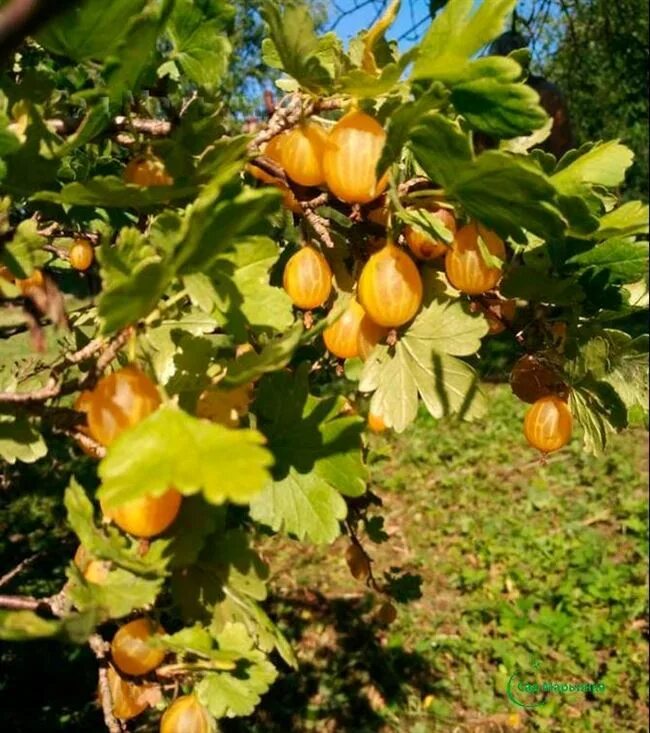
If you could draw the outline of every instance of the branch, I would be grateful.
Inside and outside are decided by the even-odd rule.
[[[98,660],[98,669],[99,695],[103,713],[105,725],[110,733],[123,733],[126,729],[121,722],[116,719],[113,713],[113,701],[108,680],[108,657],[110,646],[99,634],[95,633],[89,637],[88,644]]]
[[[172,130],[172,126],[171,122],[164,120],[141,118],[131,118],[121,115],[116,117],[112,120],[109,130],[113,132],[131,132],[142,133],[154,137],[164,137],[169,135]],[[45,121],[50,130],[60,135],[65,135],[75,133],[85,118],[53,118]]]
[[[306,201],[299,201],[305,218],[325,245],[329,248],[334,248],[334,243],[331,237],[329,220],[316,213],[315,209],[319,206],[324,205],[328,199],[328,193],[323,193],[313,199]]]
[[[42,554],[40,553],[36,553],[24,559],[11,570],[4,574],[0,579],[0,588],[7,584],[23,570]]]

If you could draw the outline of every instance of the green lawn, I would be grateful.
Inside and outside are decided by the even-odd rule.
[[[639,430],[614,439],[606,457],[584,455],[579,440],[543,464],[522,438],[521,425],[525,409],[505,387],[491,387],[489,420],[478,424],[436,423],[426,415],[401,437],[373,440],[373,490],[383,498],[389,540],[380,546],[369,545],[377,575],[395,564],[422,576],[422,599],[401,608],[398,619],[388,632],[372,624],[372,599],[363,585],[350,577],[344,561],[345,539],[330,548],[309,552],[297,543],[270,540],[264,548],[273,570],[272,588],[292,600],[275,608],[298,645],[303,669],[284,678],[267,701],[258,726],[232,725],[226,730],[249,731],[313,730],[320,731],[500,731],[517,730],[626,732],[647,730],[647,495],[647,434]],[[600,694],[549,695],[545,704],[529,712],[508,701],[504,689],[513,671],[529,671],[532,657],[541,661],[539,680],[601,682],[607,689]]]
[[[638,429],[614,440],[606,457],[584,456],[578,440],[543,465],[520,434],[524,409],[504,387],[490,387],[490,418],[480,424],[436,423],[425,415],[403,436],[372,438],[373,491],[383,498],[388,540],[380,545],[367,544],[378,578],[393,565],[422,576],[422,598],[399,608],[398,620],[387,630],[373,622],[373,595],[350,576],[344,561],[345,538],[329,548],[310,549],[299,543],[272,538],[261,539],[261,549],[272,568],[270,610],[297,646],[301,667],[298,672],[284,671],[253,720],[225,722],[225,733],[299,731],[363,733],[374,731],[403,733],[529,731],[628,733],[647,730],[647,434]],[[101,731],[101,719],[94,706],[95,666],[87,651],[35,643],[24,646],[4,644],[0,658],[0,709],[13,733],[44,731]],[[46,461],[21,470],[20,485],[38,490],[30,499],[6,489],[0,496],[0,574],[29,552],[45,552],[8,592],[49,593],[61,585],[62,568],[76,545],[62,530],[60,497],[70,468],[70,454],[62,450],[53,469]],[[541,706],[528,711],[510,702],[504,693],[509,676],[518,670],[526,680],[600,682],[606,686],[603,693],[550,694]],[[27,688],[30,692],[30,706],[16,696]],[[87,464],[78,459],[73,470],[83,471]],[[50,581],[40,583],[34,578],[45,573]],[[7,468],[6,484],[17,477]],[[537,672],[531,669],[532,659],[540,661]]]

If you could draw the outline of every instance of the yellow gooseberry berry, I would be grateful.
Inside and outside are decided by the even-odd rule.
[[[378,343],[386,337],[387,333],[387,329],[377,324],[366,314],[365,314],[360,324],[358,338],[358,355],[364,361],[366,361]]]
[[[282,200],[285,207],[294,213],[298,214],[302,214],[303,210],[299,202],[292,191],[285,182],[279,179],[255,165],[248,163],[245,169],[255,178],[263,183],[277,187],[282,193]],[[263,155],[282,167],[282,150],[287,133],[283,132],[271,139],[262,150]]]
[[[101,505],[103,513],[125,532],[138,537],[149,538],[162,533],[173,523],[179,512],[182,500],[182,495],[172,488],[163,494],[157,497],[146,495],[123,503],[111,508]]]
[[[230,389],[216,387],[205,390],[199,396],[196,407],[196,415],[201,418],[210,420],[228,427],[234,428],[238,426],[241,418],[246,415],[253,396],[253,384],[249,383]]]
[[[303,309],[311,309],[321,306],[329,297],[332,285],[332,272],[328,263],[324,256],[311,246],[304,246],[287,261],[283,275],[283,287],[296,307]]]
[[[94,250],[91,244],[86,239],[76,239],[70,248],[69,253],[69,260],[72,268],[79,271],[85,271],[90,267],[94,259]]]
[[[369,413],[367,423],[370,430],[375,433],[380,433],[387,429],[384,421],[381,416],[371,412]]]
[[[442,241],[432,237],[412,226],[407,226],[404,233],[407,244],[412,253],[420,260],[431,260],[442,256],[449,251],[449,247]],[[450,231],[453,236],[456,232],[456,221],[453,213],[444,208],[440,208],[431,213]]]
[[[355,299],[351,299],[340,317],[323,331],[323,338],[326,347],[331,354],[342,359],[356,358],[359,354],[359,334],[361,323],[365,315],[364,309]]]
[[[568,406],[563,400],[554,395],[549,395],[539,399],[531,406],[526,414],[524,422],[524,434],[530,445],[545,453],[549,453],[560,449],[570,441],[572,430],[572,416]]]
[[[349,112],[337,122],[328,135],[323,156],[323,169],[326,183],[331,192],[339,199],[348,203],[368,203],[381,194],[387,185],[388,176],[386,172],[378,182],[376,175],[376,168],[387,136],[379,122],[361,111],[354,110]]]
[[[480,236],[490,254],[503,261],[506,255],[504,243],[496,234],[480,226],[476,222],[471,222],[460,229],[457,233],[451,248],[447,252],[445,260],[445,266],[447,277],[452,285],[459,291],[472,295],[477,295],[491,289],[499,282],[502,272],[502,268],[488,265],[485,261],[479,247],[478,238]]]
[[[111,643],[111,658],[116,667],[125,674],[136,676],[141,676],[147,674],[157,668],[164,659],[166,652],[164,648],[153,646],[151,642],[152,636],[165,634],[164,629],[149,619],[142,617],[131,621],[121,626],[115,634]]]
[[[87,411],[90,434],[96,441],[106,446],[112,443],[121,432],[135,425],[157,409],[161,402],[160,396],[154,383],[136,367],[127,366],[100,379],[90,397]]]
[[[0,266],[0,278],[12,283],[16,280],[15,279],[10,270],[5,266]]]
[[[326,137],[326,132],[317,122],[305,121],[289,131],[283,141],[280,155],[282,166],[289,177],[298,184],[305,186],[320,186],[324,181],[322,161]]]
[[[102,584],[108,577],[110,563],[100,560],[92,558],[81,544],[79,545],[73,559],[74,562],[86,580],[90,583]]]
[[[215,726],[214,720],[208,711],[199,701],[195,695],[191,694],[178,697],[165,711],[160,722],[160,733],[213,733]]]
[[[115,718],[124,721],[135,717],[145,710],[148,705],[143,695],[141,687],[132,682],[126,680],[121,677],[112,665],[108,665],[107,672],[107,678],[112,704],[112,711]]]
[[[35,269],[28,277],[21,279],[19,278],[14,281],[24,295],[29,295],[29,293],[35,290],[43,288],[45,283],[44,276],[40,269]]]
[[[423,292],[423,284],[416,265],[408,254],[389,242],[369,258],[360,275],[358,288],[359,300],[372,320],[379,325],[390,328],[403,325],[414,317],[421,305]]]
[[[149,187],[168,186],[173,185],[173,179],[167,172],[163,161],[155,155],[147,154],[132,159],[126,166],[123,173],[123,179],[128,184],[132,184],[143,187]]]

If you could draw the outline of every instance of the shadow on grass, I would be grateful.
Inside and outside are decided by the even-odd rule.
[[[362,733],[385,730],[392,717],[390,710],[400,709],[400,725],[404,723],[409,698],[421,698],[432,691],[439,677],[422,655],[404,650],[400,645],[390,646],[386,644],[386,630],[372,620],[371,599],[326,598],[317,592],[303,591],[299,597],[281,599],[276,602],[273,614],[284,629],[299,658],[299,669],[288,670],[281,664],[280,676],[251,718],[221,722],[224,733],[290,732],[301,733],[308,730]]]

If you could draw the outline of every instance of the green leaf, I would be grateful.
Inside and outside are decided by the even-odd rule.
[[[81,182],[75,182],[64,185],[60,192],[50,191],[41,191],[34,194],[31,200],[44,201],[66,205],[89,206],[107,208],[148,209],[176,199],[188,198],[196,193],[196,188],[191,186],[180,188],[173,186],[165,186],[143,187],[132,184],[126,184],[119,178],[115,176],[100,176]]]
[[[272,455],[263,445],[263,437],[259,432],[249,429],[232,430],[194,417],[170,406],[164,406],[134,427],[122,433],[110,447],[99,468],[99,474],[103,482],[98,494],[109,507],[146,495],[162,495],[171,485],[186,496],[202,491],[205,499],[210,503],[219,504],[229,500],[235,503],[247,503],[260,491],[268,479]]]
[[[600,224],[597,234],[600,238],[621,237],[648,233],[650,226],[650,213],[648,205],[640,201],[629,201],[614,209],[601,217]]]
[[[144,261],[139,264],[129,278],[110,288],[105,289],[100,296],[98,306],[98,313],[102,322],[101,328],[103,333],[113,333],[128,325],[134,324],[153,310],[172,280],[173,270],[165,263],[158,261]]]
[[[0,615],[0,639],[4,641],[26,641],[34,639],[55,638],[80,644],[85,642],[93,631],[98,620],[92,612],[70,614],[62,619],[45,619],[34,612],[25,610],[15,611],[9,611],[1,610]]]
[[[136,574],[163,576],[166,572],[169,540],[157,540],[150,542],[147,554],[142,554],[139,540],[129,539],[122,533],[111,527],[98,527],[95,521],[95,513],[93,505],[83,489],[73,476],[64,495],[64,503],[67,513],[68,522],[83,547],[92,558],[109,561],[115,565]]]
[[[163,585],[164,579],[160,577],[142,577],[121,568],[111,569],[101,583],[86,582],[76,565],[70,565],[67,572],[69,581],[66,587],[66,595],[78,610],[94,612],[100,621],[126,616],[136,609],[154,605]]]
[[[272,528],[274,531],[292,535],[301,540],[308,538],[313,543],[331,543],[340,533],[339,524],[345,517],[347,512],[345,503],[339,493],[332,488],[329,483],[313,473],[298,473],[292,466],[286,476],[269,484],[251,504],[251,515],[253,519]]]
[[[437,79],[448,82],[463,76],[467,71],[471,58],[504,30],[517,0],[493,0],[476,5],[472,0],[449,0],[442,11],[437,15],[420,43],[420,53],[412,72],[412,79]]]
[[[419,124],[410,132],[411,146],[415,157],[432,181],[440,184],[446,187],[451,185],[458,175],[458,171],[470,166],[473,156],[468,135],[462,133],[457,124],[439,114],[429,114],[421,119]]]
[[[500,79],[488,77],[478,79],[454,86],[451,96],[451,100],[457,112],[463,116],[472,127],[489,135],[501,138],[510,138],[531,133],[544,125],[549,117],[540,105],[539,96],[532,88],[523,83],[504,82]]]
[[[588,269],[596,272],[607,270],[612,280],[623,283],[630,283],[640,280],[648,270],[648,242],[635,242],[628,239],[618,239],[614,238],[601,243],[586,251],[569,259],[568,264],[576,264],[582,269]]]
[[[2,261],[11,271],[14,276],[20,278],[27,278],[37,266],[42,265],[46,260],[46,254],[42,249],[47,239],[38,233],[38,225],[35,219],[28,219],[19,223],[12,239],[4,247],[2,253]]]
[[[24,463],[33,463],[47,454],[47,447],[40,433],[37,432],[25,416],[9,415],[0,415],[0,455],[4,461],[10,464],[20,461]]]
[[[90,59],[103,60],[116,51],[129,27],[129,20],[140,13],[148,0],[112,0],[109,4],[102,0],[85,0],[73,4],[70,9],[58,15],[37,34],[36,39],[42,46],[52,53],[64,56],[78,62]]]
[[[285,662],[294,669],[298,669],[298,663],[291,646],[278,627],[254,600],[243,595],[235,592],[230,588],[226,588],[226,598],[215,606],[212,627],[219,633],[229,622],[244,623],[249,631],[254,637],[256,646],[262,651],[269,653],[276,649]]]
[[[559,305],[574,305],[583,300],[585,296],[580,286],[574,278],[554,276],[546,271],[535,267],[521,266],[511,269],[505,276],[500,287],[501,292],[505,297],[516,298],[521,298],[529,301]]]
[[[539,168],[524,157],[516,157],[496,151],[488,151],[479,156],[473,165],[462,168],[451,185],[450,192],[456,196],[470,216],[503,236],[510,236],[521,243],[526,241],[525,229],[546,239],[564,235],[565,223],[558,208],[554,189]]]
[[[386,139],[377,168],[378,178],[382,175],[389,166],[400,158],[403,148],[407,142],[412,129],[416,126],[422,117],[433,110],[440,108],[446,101],[448,94],[442,85],[434,83],[428,90],[419,95],[415,100],[407,102],[395,109],[387,120]],[[446,122],[445,118],[438,118]]]
[[[277,677],[277,671],[263,653],[253,648],[252,641],[245,626],[241,624],[228,624],[216,639],[220,650],[239,655],[240,661],[235,672],[206,673],[194,689],[200,701],[215,718],[242,716],[250,715],[259,703],[261,696],[266,692]]]
[[[573,417],[583,430],[584,449],[589,453],[598,455],[603,452],[607,444],[608,437],[623,428],[627,426],[627,410],[612,386],[604,382],[587,379],[572,388],[569,404]]]
[[[326,58],[330,56],[333,39],[329,37],[319,39],[316,35],[313,22],[306,4],[295,2],[287,2],[281,9],[277,4],[267,1],[262,6],[262,15],[269,28],[270,36],[263,44],[264,55],[267,61],[277,59],[280,63],[283,70],[297,81],[304,89],[317,93],[326,91],[331,87],[332,77]]]
[[[290,327],[294,320],[292,302],[284,289],[269,284],[269,271],[279,257],[278,245],[268,237],[249,237],[233,245],[233,250],[223,254],[215,264],[211,271],[215,273],[216,291],[222,293],[225,289],[220,283],[224,277],[231,281],[235,291],[241,299],[241,303],[231,302],[226,305],[242,315],[244,322],[237,324],[237,315],[226,312],[226,321],[235,318],[234,331],[245,337],[245,331],[236,327],[245,324],[249,327],[258,329],[269,328],[279,331],[283,331]],[[226,275],[229,269],[232,275]]]
[[[225,387],[234,387],[249,383],[267,373],[278,371],[287,365],[301,341],[304,330],[301,323],[297,323],[288,330],[281,336],[267,343],[260,353],[250,351],[225,364],[226,375],[221,384]]]
[[[308,394],[308,363],[303,363],[293,376],[287,372],[275,373],[264,378],[259,385],[254,406],[260,428],[267,437],[276,460],[273,474],[276,479],[284,477],[291,466],[300,474],[315,473],[340,492],[350,496],[360,496],[365,490],[366,470],[362,463],[360,449],[364,422],[359,416],[342,415],[345,404],[341,397],[332,397],[320,399]]]
[[[112,103],[122,105],[125,96],[130,97],[138,91],[141,82],[155,57],[156,46],[159,35],[173,8],[175,0],[149,0],[141,13],[133,18],[128,25],[127,31],[114,56],[115,64],[108,70],[106,91]]]
[[[571,357],[565,364],[564,369],[574,382],[579,384],[586,379],[609,384],[616,392],[620,401],[629,409],[638,406],[647,411],[648,399],[648,335],[633,338],[625,332],[612,329],[604,329],[587,334],[576,342],[567,344],[567,355]]]
[[[205,12],[208,6],[199,6],[191,0],[176,0],[175,9],[171,16],[167,29],[173,48],[171,58],[177,61],[188,79],[210,92],[216,90],[226,72],[231,49],[231,45],[224,31],[224,17],[210,17],[210,14]]]
[[[281,194],[271,186],[259,189],[246,189],[233,198],[219,201],[211,197],[206,197],[206,208],[195,205],[188,223],[188,233],[177,253],[177,264],[182,274],[208,271],[224,254],[233,244],[236,239],[242,239],[248,236],[263,233],[266,218],[277,209]]]
[[[623,183],[626,171],[633,162],[634,155],[630,149],[616,141],[610,141],[605,143],[590,144],[579,150],[568,153],[560,160],[555,173],[551,176],[550,180],[557,190],[566,195],[584,195],[590,193],[594,184],[608,188],[615,188]]]
[[[477,378],[470,366],[454,357],[475,353],[480,346],[480,340],[487,330],[486,320],[469,314],[460,302],[443,296],[432,300],[420,313],[392,350],[385,346],[377,347],[366,363],[359,385],[360,392],[373,392],[370,410],[382,417],[386,425],[401,433],[416,417],[419,394],[430,413],[436,418],[455,413],[467,419],[473,419],[482,415],[486,408],[485,398],[478,387]]]
[[[540,168],[530,158],[497,151],[487,151],[473,161],[468,138],[451,122],[439,114],[425,116],[411,134],[411,144],[415,158],[432,180],[444,186],[448,193],[459,200],[469,215],[503,236],[511,236],[518,241],[526,242],[525,229],[548,239],[564,235],[565,223],[558,207],[556,191]]]
[[[207,538],[225,524],[225,510],[221,507],[208,506],[200,496],[193,496],[184,498],[179,514],[172,524],[171,531],[167,533],[169,537],[168,549],[164,555],[169,558],[169,568],[180,568],[190,566],[194,564],[204,549]]]
[[[443,243],[451,244],[454,237],[452,232],[445,227],[440,218],[427,210],[408,207],[408,209],[402,209],[395,212],[398,219],[405,224],[414,228],[423,234]]]

